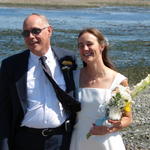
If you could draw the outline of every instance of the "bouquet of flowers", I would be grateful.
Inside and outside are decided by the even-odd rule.
[[[123,111],[128,112],[132,111],[131,110],[131,104],[133,103],[132,99],[133,99],[141,92],[150,85],[150,74],[148,74],[148,76],[144,79],[139,82],[139,83],[134,86],[133,90],[130,91],[128,87],[123,87],[125,86],[120,85],[115,89],[116,90],[112,92],[112,97],[108,105],[108,118],[114,120],[120,120],[120,119],[122,115]]]
[[[121,86],[123,85],[118,85],[114,91],[112,93],[112,97],[106,107],[108,115],[108,116],[105,117],[105,120],[103,119],[103,123],[106,119],[116,120],[120,120],[123,112],[129,112],[131,111],[131,107],[132,103],[134,103],[132,99],[134,99],[136,96],[150,85],[150,74],[148,74],[148,76],[144,79],[139,82],[139,83],[134,86],[133,90],[131,90],[130,92],[129,87]],[[102,119],[99,119],[99,121],[100,123],[96,123],[96,125],[102,125]],[[87,136],[87,140],[91,135],[90,133],[87,133],[86,138]]]
[[[114,120],[120,120],[122,115],[123,110],[124,111],[129,112],[131,111],[131,105],[133,102],[131,97],[129,88],[121,85],[118,85],[114,91],[112,93],[112,97],[110,101],[107,106],[108,116],[109,119]]]

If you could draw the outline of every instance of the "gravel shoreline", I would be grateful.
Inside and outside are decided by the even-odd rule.
[[[135,104],[133,106],[133,122],[131,126],[127,128],[122,131],[122,134],[124,141],[127,150],[150,150],[150,87],[148,88],[140,94],[134,99]]]

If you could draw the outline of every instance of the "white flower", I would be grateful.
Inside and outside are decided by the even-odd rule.
[[[118,86],[119,90],[120,93],[122,98],[129,101],[133,101],[132,100],[130,93],[129,87],[125,87],[125,86],[120,85]]]
[[[110,107],[109,112],[109,117],[108,115],[109,119],[116,120],[120,120],[120,119],[122,115],[122,110],[117,108],[118,107]]]
[[[150,74],[148,74],[148,76],[144,79],[139,82],[139,83],[134,86],[134,88],[131,92],[132,99],[133,98],[136,96],[142,91],[147,88],[150,84]]]

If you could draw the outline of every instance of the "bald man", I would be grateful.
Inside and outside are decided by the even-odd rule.
[[[9,57],[3,60],[0,71],[0,150],[68,150],[70,142],[72,128],[74,123],[75,114],[71,114],[65,107],[64,109],[65,102],[60,102],[59,97],[59,92],[57,96],[55,89],[47,77],[45,73],[42,68],[42,64],[40,60],[44,55],[45,61],[50,71],[51,76],[56,83],[62,90],[71,93],[73,93],[74,88],[73,85],[73,76],[67,77],[64,72],[61,62],[69,62],[69,64],[73,64],[75,61],[75,56],[73,52],[58,48],[51,48],[51,40],[53,29],[49,23],[47,18],[39,14],[31,14],[24,20],[23,27],[22,35],[26,44],[28,49],[18,54]],[[72,70],[76,69],[75,64],[68,67],[69,73],[72,73]]]

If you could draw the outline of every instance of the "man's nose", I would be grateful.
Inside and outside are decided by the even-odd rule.
[[[36,36],[31,32],[30,32],[28,37],[32,38]]]

